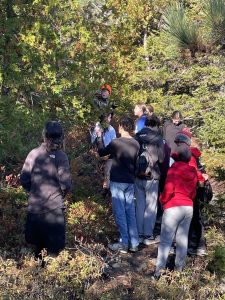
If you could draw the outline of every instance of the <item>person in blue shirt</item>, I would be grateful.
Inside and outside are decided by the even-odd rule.
[[[145,121],[147,116],[151,116],[154,112],[154,108],[150,105],[146,106],[148,105],[141,103],[139,103],[135,105],[134,111],[134,115],[138,117],[137,121],[136,119],[135,129],[135,133],[137,133],[142,129],[145,127]]]
[[[100,121],[96,123],[95,130],[91,132],[91,143],[95,143],[97,137],[96,132],[96,131],[101,130],[103,134],[102,133],[104,146],[105,148],[112,140],[116,138],[116,132],[113,126],[110,125],[111,119],[111,115],[107,115],[109,116],[104,117]]]

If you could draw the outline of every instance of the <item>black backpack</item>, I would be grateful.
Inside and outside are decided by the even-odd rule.
[[[212,187],[209,181],[210,180],[206,180],[204,184],[204,197],[203,199],[204,203],[208,203],[212,200],[213,196],[213,192]]]
[[[212,200],[213,196],[213,192],[212,187],[208,179],[204,182],[204,186],[198,186],[197,189],[196,193],[196,197],[200,202],[201,203],[205,203],[207,204]]]
[[[151,175],[152,165],[153,167],[150,151],[150,145],[142,144],[136,161],[136,175],[139,176],[151,176]]]

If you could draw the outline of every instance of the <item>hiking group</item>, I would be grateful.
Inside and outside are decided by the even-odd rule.
[[[198,140],[192,136],[191,132],[182,121],[182,117],[180,111],[174,111],[170,120],[168,120],[160,127],[161,122],[154,112],[154,108],[141,103],[136,104],[134,108],[134,114],[137,118],[136,123],[129,117],[122,117],[118,124],[119,139],[117,138],[115,129],[110,125],[116,106],[110,104],[109,97],[112,91],[110,85],[103,85],[100,93],[93,101],[95,108],[100,111],[99,121],[90,129],[91,141],[97,148],[100,157],[108,157],[105,161],[103,189],[110,190],[114,217],[119,233],[118,242],[109,244],[108,249],[122,253],[138,251],[140,243],[147,246],[159,243],[155,273],[155,277],[159,277],[166,266],[168,256],[170,252],[175,253],[175,270],[182,270],[185,264],[187,253],[191,255],[206,255],[206,245],[201,215],[202,202],[211,200],[212,195],[210,189],[206,190],[209,185],[208,176],[200,162],[201,153],[199,149]],[[65,246],[65,223],[63,198],[71,188],[71,181],[68,158],[62,150],[62,146],[64,134],[60,123],[51,121],[46,124],[43,132],[44,142],[41,146],[31,151],[26,158],[21,174],[20,180],[22,185],[29,194],[28,211],[25,234],[26,241],[36,246],[36,256],[40,255],[41,249],[46,248],[49,255],[56,256]],[[108,111],[103,109],[110,106]]]

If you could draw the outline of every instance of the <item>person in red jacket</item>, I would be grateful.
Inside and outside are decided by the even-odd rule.
[[[162,204],[164,211],[162,220],[160,240],[155,273],[155,277],[159,277],[163,269],[165,268],[171,245],[175,236],[176,236],[176,247],[175,270],[182,270],[184,266],[187,254],[189,228],[193,213],[193,201],[196,195],[197,175],[195,168],[188,165],[191,157],[190,147],[185,149],[180,149],[177,153],[177,161],[172,165],[167,174],[164,190],[160,197],[160,201]]]
[[[198,181],[195,200],[194,199],[193,215],[192,220],[190,225],[188,243],[188,254],[193,255],[197,255],[202,256],[206,255],[206,241],[204,237],[204,228],[201,215],[201,200],[204,196],[204,188],[205,182],[208,178],[208,174],[204,173],[204,168],[201,166],[200,161],[201,151],[199,150],[200,146],[196,139],[192,137],[190,129],[186,128],[180,132],[176,135],[175,142],[177,145],[177,150],[181,147],[185,148],[190,147],[191,154],[191,158],[189,162],[189,165],[194,167],[197,173]],[[174,157],[177,154],[173,154]]]

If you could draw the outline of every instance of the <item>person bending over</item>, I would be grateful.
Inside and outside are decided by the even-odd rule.
[[[183,269],[187,255],[188,239],[188,234],[193,212],[193,200],[195,199],[197,182],[197,173],[194,167],[187,165],[191,157],[191,152],[189,148],[187,148],[178,152],[177,155],[178,160],[174,162],[168,172],[163,193],[161,194],[160,198],[164,211],[162,220],[160,240],[156,265],[155,276],[158,277],[161,275],[163,269],[165,268],[170,249],[174,238],[176,239],[176,248],[175,269],[179,271]]]

